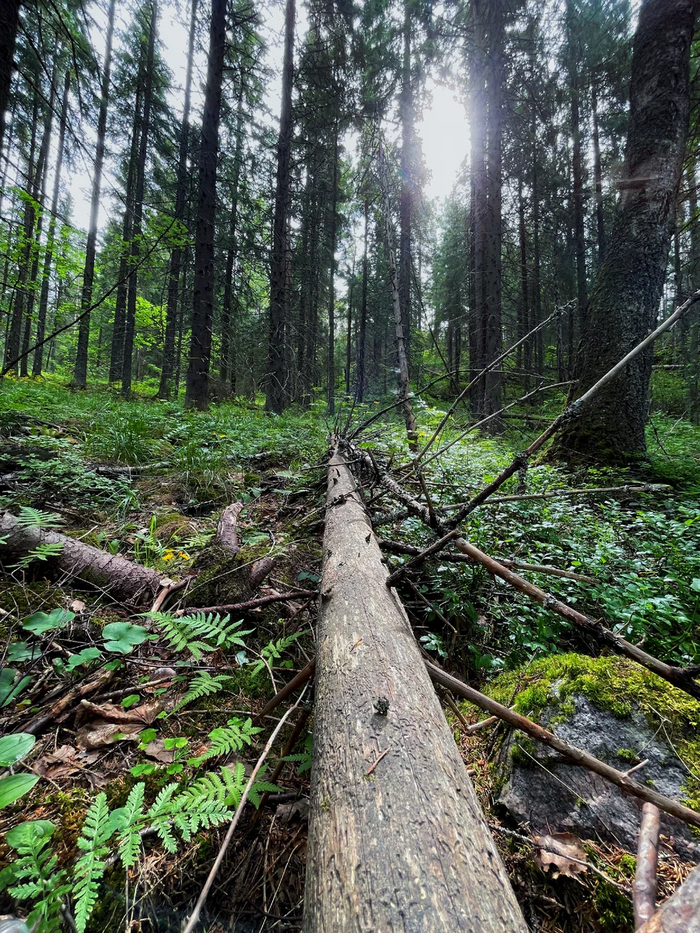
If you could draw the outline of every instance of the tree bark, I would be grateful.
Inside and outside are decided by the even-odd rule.
[[[336,119],[334,128],[333,173],[331,199],[331,212],[329,228],[329,250],[330,256],[328,310],[329,335],[328,340],[328,388],[327,397],[329,415],[335,415],[335,384],[336,380],[335,349],[335,258],[337,234],[338,161],[338,139],[339,127]]]
[[[471,379],[484,369],[486,363],[484,318],[485,296],[485,276],[486,258],[485,229],[487,206],[486,137],[485,46],[482,0],[472,0],[474,28],[474,39],[470,73],[471,95],[471,143],[472,193],[471,202],[473,261],[473,306],[470,321],[470,375]],[[484,412],[484,384],[481,380],[476,385],[470,399],[472,414],[479,419]]]
[[[189,140],[192,75],[198,0],[192,0],[187,64],[182,121],[180,126],[176,197],[175,201],[174,220],[179,224],[176,234],[178,241],[184,236],[184,223],[188,181],[187,160],[189,148]],[[170,398],[172,380],[175,367],[175,342],[178,319],[178,293],[180,281],[180,274],[184,250],[179,241],[171,250],[169,269],[166,314],[166,322],[160,384],[157,397],[163,399]]]
[[[59,129],[53,192],[52,196],[51,211],[42,276],[42,281],[37,322],[36,341],[37,347],[34,354],[32,370],[32,376],[40,376],[43,368],[44,343],[50,281],[55,243],[55,234],[59,200],[61,174],[63,161],[70,81],[70,69],[66,70]]]
[[[572,149],[572,189],[573,218],[576,266],[578,320],[580,336],[584,334],[585,330],[587,299],[584,193],[583,157],[582,153],[580,120],[579,53],[578,33],[580,26],[575,13],[574,0],[567,0],[566,16],[569,72]],[[574,322],[573,316],[570,320],[570,339],[573,346]],[[569,359],[573,359],[572,352]]]
[[[10,90],[14,65],[14,54],[17,30],[19,26],[20,0],[4,0],[0,7],[0,157],[2,154],[5,131],[5,115],[9,108]]]
[[[362,291],[359,330],[359,343],[358,350],[356,398],[359,403],[363,403],[366,383],[366,352],[367,330],[368,268],[368,229],[369,207],[369,197],[365,194],[364,203],[364,235],[362,269]]]
[[[155,41],[157,25],[157,0],[151,0],[151,10],[145,80],[143,112],[136,171],[133,217],[129,254],[129,270],[128,293],[124,330],[121,394],[125,399],[131,398],[133,350],[135,336],[138,281],[138,264],[141,246],[146,167],[151,110],[152,106]]]
[[[700,868],[696,868],[690,874],[685,881],[654,915],[650,920],[637,930],[637,933],[700,933]]]
[[[112,46],[116,0],[110,0],[105,54],[97,132],[97,140],[91,198],[90,216],[84,268],[81,298],[81,315],[73,383],[76,388],[85,388],[87,384],[88,352],[90,329],[90,309],[92,302],[97,240],[99,209],[104,158],[112,56]]]
[[[6,511],[0,514],[0,539],[5,538],[4,543],[0,544],[0,555],[4,562],[32,551],[40,544],[62,544],[62,550],[51,560],[62,572],[104,589],[114,598],[141,606],[150,605],[161,586],[162,574],[157,571],[143,567],[118,555],[113,555],[57,532],[35,528],[20,527],[16,518]]]
[[[285,42],[282,75],[282,99],[277,151],[277,166],[273,231],[273,243],[270,272],[270,310],[266,399],[266,410],[281,414],[288,401],[285,343],[287,305],[286,258],[286,240],[287,222],[290,206],[291,174],[291,154],[293,130],[292,95],[294,71],[293,54],[294,50],[295,0],[286,0],[285,23]]]
[[[663,290],[688,127],[689,103],[689,56],[695,16],[695,0],[647,0],[642,4],[634,44],[630,90],[630,111],[625,170],[612,233],[603,264],[599,270],[589,306],[587,329],[581,344],[575,374],[577,378],[570,402],[584,393],[652,328]],[[644,454],[648,388],[652,361],[651,350],[634,359],[617,378],[598,393],[595,406],[589,406],[559,432],[549,456],[572,461],[619,463]]]
[[[315,721],[304,926],[306,933],[341,933],[360,929],[428,933],[447,930],[492,933],[527,929],[456,746],[426,672],[410,624],[395,591],[386,585],[387,573],[353,478],[342,456],[336,451],[330,461],[316,676]]]
[[[209,55],[200,151],[198,208],[195,246],[193,304],[190,351],[185,402],[187,407],[207,410],[209,398],[209,370],[210,366],[213,322],[215,277],[214,260],[214,241],[216,217],[216,185],[223,70],[226,35],[226,0],[212,0]]]
[[[411,6],[409,0],[404,0],[402,80],[400,107],[401,130],[402,134],[401,149],[401,183],[399,209],[400,232],[399,241],[398,285],[401,310],[401,319],[407,360],[410,373],[411,287],[411,254],[413,190],[414,130],[414,108],[412,78],[411,27]]]
[[[389,273],[397,347],[399,395],[402,403],[407,435],[410,449],[415,450],[417,446],[417,428],[412,406],[408,362],[405,346],[405,336],[403,330],[399,289],[398,285],[392,221],[383,145],[380,137],[379,146],[379,157],[380,181],[382,192],[386,242],[389,265]]]
[[[605,252],[605,224],[602,188],[602,169],[599,133],[597,86],[595,76],[591,83],[591,102],[593,125],[594,178],[595,189],[596,222],[598,257],[598,264],[602,263]]]
[[[226,384],[230,377],[232,389],[235,393],[236,382],[235,339],[233,345],[234,349],[233,360],[231,358],[231,337],[234,264],[238,250],[237,245],[237,231],[240,178],[243,155],[243,105],[245,90],[243,74],[241,74],[237,100],[234,161],[234,170],[232,184],[232,199],[229,223],[229,238],[225,270],[224,295],[222,311],[220,375],[222,383]]]

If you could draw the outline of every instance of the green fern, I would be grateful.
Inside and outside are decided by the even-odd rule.
[[[6,869],[12,876],[9,892],[17,901],[31,901],[34,905],[27,919],[27,925],[36,933],[52,933],[59,928],[62,902],[70,887],[66,882],[66,871],[56,869],[57,858],[48,846],[55,827],[48,820],[22,823],[6,834],[5,840],[17,853],[18,858]]]
[[[204,697],[213,695],[223,689],[226,682],[235,679],[227,675],[219,675],[211,676],[206,670],[198,673],[190,683],[186,694],[173,709],[168,715],[172,715],[189,704]]]
[[[279,760],[283,761],[298,762],[297,774],[302,774],[310,769],[312,764],[312,736],[308,735],[305,741],[305,750],[303,753],[287,755]]]
[[[84,933],[89,918],[97,901],[98,889],[106,868],[106,858],[109,852],[107,844],[116,829],[115,822],[111,820],[106,795],[103,791],[98,795],[86,814],[85,823],[77,844],[83,853],[75,866],[73,876],[74,880],[73,893],[75,900],[75,922],[78,933]]]
[[[301,633],[294,633],[294,634],[282,637],[276,641],[269,642],[268,645],[262,648],[260,654],[260,659],[253,663],[250,670],[253,677],[257,676],[266,666],[266,661],[268,666],[272,667],[274,663],[280,660],[283,654],[301,635]]]
[[[27,528],[46,528],[48,529],[60,527],[62,520],[60,516],[54,513],[47,512],[27,506],[21,508],[17,519],[17,523],[20,527]]]
[[[141,781],[132,788],[124,808],[116,811],[112,815],[112,820],[118,828],[118,848],[120,857],[123,864],[127,869],[132,867],[138,861],[141,845],[141,837],[140,830],[143,826],[145,816],[143,807],[145,790],[145,784]]]
[[[32,562],[36,560],[45,561],[56,556],[62,552],[64,546],[62,542],[50,543],[46,542],[39,544],[33,549],[25,555],[16,564],[10,565],[15,569],[28,569]]]
[[[254,727],[250,718],[243,720],[234,716],[228,723],[226,727],[218,727],[207,735],[211,743],[210,747],[201,755],[192,759],[187,763],[197,766],[207,759],[233,753],[241,749],[245,743],[250,746],[253,736],[262,731],[261,727]]]
[[[178,617],[168,613],[153,613],[144,614],[154,621],[160,633],[172,649],[177,652],[187,649],[199,661],[203,653],[213,651],[217,648],[246,647],[242,637],[249,634],[254,630],[239,630],[242,620],[231,623],[229,614],[222,618],[219,614],[209,614],[199,613],[195,615]]]

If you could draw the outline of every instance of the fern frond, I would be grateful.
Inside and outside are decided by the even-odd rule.
[[[259,727],[254,727],[250,718],[244,721],[237,716],[228,721],[227,727],[219,727],[210,732],[208,738],[212,744],[203,754],[196,758],[190,760],[191,764],[198,765],[207,759],[233,753],[241,749],[244,744],[250,745],[255,734],[264,731]]]
[[[119,830],[118,847],[121,860],[127,869],[132,867],[138,860],[141,844],[140,830],[144,820],[143,804],[144,800],[145,786],[144,782],[139,782],[132,788],[122,813],[122,817],[119,823]]]
[[[144,614],[153,621],[166,641],[174,651],[189,650],[197,660],[203,652],[212,651],[219,647],[226,648],[235,646],[245,647],[243,637],[254,630],[239,631],[242,620],[231,623],[229,614],[222,618],[219,614],[200,613],[193,615],[177,617],[169,613],[154,612]]]
[[[185,695],[168,715],[172,715],[187,705],[204,697],[210,696],[218,692],[224,688],[226,682],[235,679],[228,675],[218,675],[212,676],[208,672],[204,671],[197,674],[190,683],[187,693]]]
[[[82,832],[77,842],[78,848],[84,853],[76,863],[73,874],[73,894],[76,902],[75,913],[75,922],[78,933],[84,933],[89,918],[97,901],[99,886],[104,874],[108,850],[107,843],[114,832],[115,826],[111,820],[106,795],[103,791],[97,797],[87,812]]]
[[[60,926],[60,914],[63,898],[70,888],[66,883],[66,873],[62,870],[56,870],[57,859],[48,846],[54,827],[50,823],[41,821],[37,823],[26,823],[18,827],[19,839],[16,829],[7,834],[6,840],[16,851],[19,857],[9,867],[14,877],[14,883],[9,886],[9,893],[19,901],[31,900],[34,904],[27,920],[28,925],[38,933],[52,933]]]
[[[27,506],[23,506],[20,510],[17,520],[17,524],[21,527],[26,528],[57,528],[62,524],[62,520],[60,516],[54,513],[47,512]]]

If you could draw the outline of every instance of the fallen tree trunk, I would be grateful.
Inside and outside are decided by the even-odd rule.
[[[163,575],[155,570],[143,567],[119,555],[114,555],[60,533],[35,527],[22,527],[14,516],[4,511],[0,516],[0,559],[5,564],[34,550],[41,544],[62,545],[61,550],[51,559],[60,571],[70,576],[75,577],[106,591],[116,600],[127,602],[136,606],[151,606],[156,595],[164,584]]]
[[[330,461],[316,672],[315,724],[304,926],[306,933],[340,933],[362,929],[383,931],[467,931],[485,933],[527,930],[512,890],[456,746],[424,666],[406,614],[395,592],[386,586],[387,573],[354,481],[342,455],[337,450]]]

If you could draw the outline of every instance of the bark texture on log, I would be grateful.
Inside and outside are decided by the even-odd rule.
[[[655,805],[647,802],[642,807],[642,817],[637,854],[637,862],[633,890],[633,897],[635,921],[635,928],[641,927],[652,918],[656,910],[657,873],[660,826],[660,811]]]
[[[314,746],[304,928],[307,933],[373,930],[424,933],[447,930],[486,933],[526,930],[518,905],[439,703],[426,672],[406,614],[395,592],[386,585],[387,571],[352,476],[342,456],[336,451],[330,461],[317,659]]]
[[[143,567],[119,555],[114,555],[54,531],[21,527],[16,518],[9,513],[0,513],[0,539],[7,538],[0,548],[0,561],[4,562],[17,556],[30,552],[40,544],[63,544],[62,550],[52,559],[62,572],[104,589],[115,599],[125,601],[138,606],[151,605],[162,584],[163,575],[157,571]]]
[[[638,929],[637,933],[700,933],[700,868],[696,868],[674,894],[661,907],[648,922]]]

